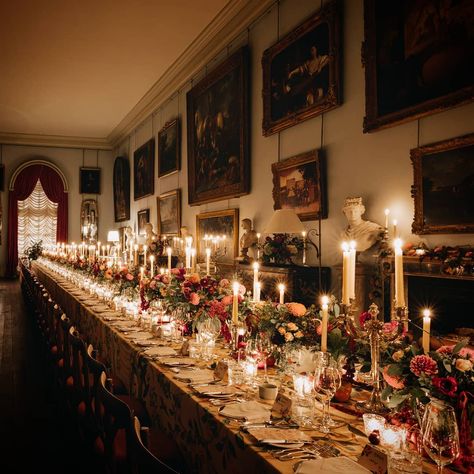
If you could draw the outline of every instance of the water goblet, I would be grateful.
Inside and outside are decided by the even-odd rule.
[[[315,427],[323,433],[328,433],[330,429],[332,420],[329,415],[330,401],[341,384],[341,373],[338,367],[322,365],[317,368],[315,372],[315,384],[314,384],[316,396],[323,404],[323,410],[320,422],[315,424]]]

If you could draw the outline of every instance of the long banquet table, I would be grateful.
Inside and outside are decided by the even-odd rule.
[[[279,472],[291,474],[294,461],[281,461],[272,456],[269,452],[256,444],[248,434],[242,432],[238,423],[219,416],[217,407],[196,395],[188,385],[174,378],[175,373],[144,354],[144,350],[129,339],[93,309],[94,304],[89,304],[84,294],[81,298],[77,292],[71,293],[71,283],[39,262],[34,262],[32,267],[33,271],[54,299],[78,328],[81,334],[99,350],[102,359],[107,361],[116,377],[125,383],[131,395],[138,397],[144,401],[154,426],[159,426],[176,440],[193,472],[204,473],[271,473]],[[361,419],[338,411],[338,416],[363,430]],[[364,448],[361,442],[360,451]]]

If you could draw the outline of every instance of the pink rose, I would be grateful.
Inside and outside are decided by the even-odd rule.
[[[150,289],[155,289],[157,285],[157,282],[154,280],[152,280],[149,285]]]
[[[132,281],[134,278],[134,276],[132,274],[128,273],[126,274],[126,278],[128,281]]]
[[[200,297],[197,293],[193,292],[190,296],[190,303],[194,305],[198,305],[200,301]]]
[[[169,282],[169,277],[166,275],[164,275],[161,280],[163,284],[168,284]]]

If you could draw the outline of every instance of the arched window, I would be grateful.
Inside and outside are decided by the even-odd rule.
[[[18,255],[22,256],[27,248],[37,242],[42,241],[43,246],[50,246],[56,244],[57,227],[57,218],[58,204],[51,201],[46,195],[39,179],[38,180],[35,187],[30,195],[24,200],[18,200]]]
[[[8,210],[8,243],[7,266],[6,273],[9,277],[17,275],[18,253],[19,221],[18,214],[19,210],[18,201],[27,201],[34,191],[39,181],[45,195],[50,202],[57,204],[56,242],[67,242],[68,226],[68,193],[67,184],[63,174],[56,166],[43,160],[36,160],[19,166],[12,176],[10,183]]]

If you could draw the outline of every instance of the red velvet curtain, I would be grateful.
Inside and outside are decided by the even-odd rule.
[[[44,191],[50,201],[58,204],[57,225],[57,242],[66,242],[68,230],[68,195],[64,190],[64,185],[62,179],[54,169],[48,166],[39,164],[35,164],[27,167],[20,172],[15,180],[14,189],[9,192],[8,224],[8,241],[7,276],[16,276],[18,260],[18,201],[26,199],[32,192],[39,178]]]

